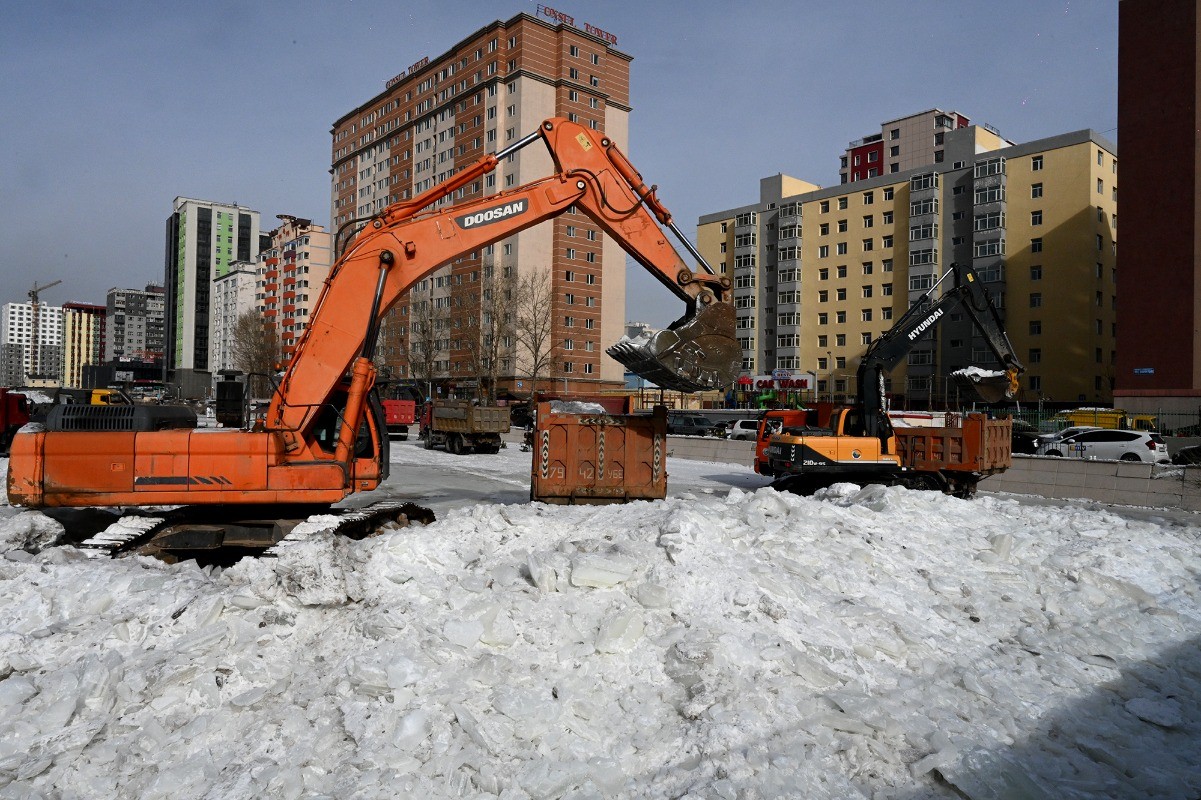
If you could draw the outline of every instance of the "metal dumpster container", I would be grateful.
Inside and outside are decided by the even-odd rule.
[[[593,504],[662,499],[666,496],[666,411],[658,406],[652,415],[613,415],[599,411],[595,413],[566,413],[554,410],[551,402],[538,403],[532,451],[531,500],[562,504]]]

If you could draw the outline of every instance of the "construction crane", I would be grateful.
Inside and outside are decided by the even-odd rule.
[[[28,294],[30,300],[32,315],[31,325],[29,370],[26,378],[32,379],[40,376],[40,349],[39,326],[40,317],[39,310],[39,293],[62,283],[60,279],[47,284],[39,285],[35,282]]]

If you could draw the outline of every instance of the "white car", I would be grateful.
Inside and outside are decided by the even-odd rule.
[[[754,440],[757,436],[759,424],[759,420],[753,420],[741,419],[733,422],[727,429],[727,438],[734,440]]]
[[[1089,429],[1073,433],[1061,432],[1066,434],[1039,443],[1038,455],[1106,460],[1139,461],[1156,463],[1169,461],[1167,448],[1159,434],[1137,431],[1109,429]]]

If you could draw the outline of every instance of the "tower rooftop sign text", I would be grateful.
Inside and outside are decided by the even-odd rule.
[[[616,46],[618,40],[615,35],[587,23],[578,26],[573,17],[550,7],[537,4],[537,14],[581,29],[585,32]]]

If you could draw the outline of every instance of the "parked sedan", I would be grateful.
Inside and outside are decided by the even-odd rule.
[[[1159,434],[1138,431],[1107,429],[1092,429],[1040,443],[1038,452],[1043,455],[1092,459],[1155,462],[1169,462],[1167,448]]]
[[[727,429],[727,437],[733,440],[742,440],[751,441],[757,438],[759,424],[759,420],[753,420],[744,419],[735,421]]]
[[[1201,445],[1193,445],[1182,448],[1171,457],[1171,462],[1177,465],[1194,466],[1201,465]]]
[[[667,421],[667,433],[677,435],[706,436],[712,434],[714,425],[701,415],[677,414],[669,413]]]

